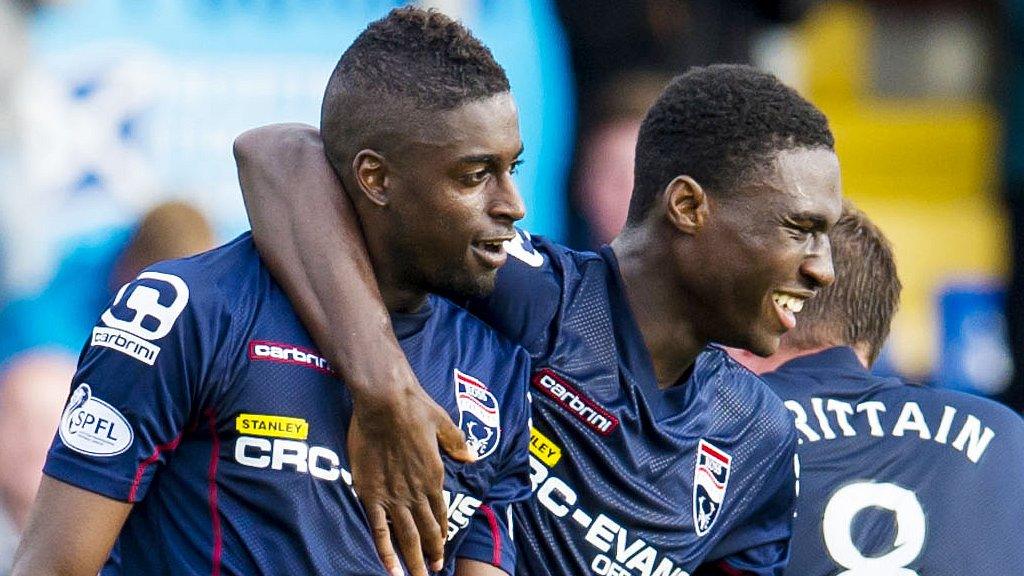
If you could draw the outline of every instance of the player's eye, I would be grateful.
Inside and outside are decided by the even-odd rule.
[[[466,174],[461,177],[460,180],[465,186],[476,186],[484,182],[487,178],[489,174],[489,169],[483,169],[475,171]]]
[[[813,230],[805,227],[799,226],[791,226],[788,230],[789,235],[797,240],[805,240],[810,237],[814,234]]]

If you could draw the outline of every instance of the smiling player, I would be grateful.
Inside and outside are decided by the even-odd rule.
[[[226,574],[405,574],[401,566],[382,566],[367,519],[379,519],[383,510],[362,508],[353,491],[347,432],[355,393],[335,380],[335,371],[315,349],[285,296],[261,263],[249,234],[195,258],[157,264],[120,289],[84,349],[71,394],[45,467],[45,477],[13,571],[16,575]],[[431,548],[447,542],[448,564],[432,563],[433,570],[463,576],[490,576],[514,572],[515,558],[505,514],[494,512],[529,494],[527,385],[528,354],[435,293],[479,298],[492,290],[501,256],[493,245],[511,237],[524,209],[510,175],[522,150],[517,115],[505,73],[487,50],[460,25],[437,13],[403,8],[370,25],[344,54],[329,81],[323,104],[323,134],[344,134],[326,146],[358,214],[392,327],[425,392],[467,435],[475,464],[448,463],[443,503],[426,503],[413,512],[433,521],[431,510],[448,508],[447,532],[429,534]],[[410,573],[426,574],[422,555],[408,555]],[[342,191],[322,201],[321,210],[339,201]],[[385,449],[372,443],[364,449],[378,455]],[[482,164],[489,170],[487,178],[477,178]]]
[[[1024,564],[1024,420],[1007,408],[992,401],[956,392],[906,385],[895,379],[875,377],[868,371],[885,343],[899,300],[901,288],[891,247],[881,231],[861,212],[850,206],[832,232],[835,266],[840,281],[823,291],[807,308],[796,329],[784,336],[779,353],[764,359],[737,352],[744,363],[761,373],[794,414],[800,436],[800,495],[794,531],[792,560],[786,574],[797,576],[828,576],[836,574],[883,574],[945,576],[972,574],[1016,574]]]
[[[576,252],[523,232],[504,247],[510,256],[490,297],[470,300],[468,309],[528,348],[533,360],[533,435],[531,444],[534,498],[513,508],[522,575],[779,574],[786,561],[792,511],[794,432],[784,407],[762,382],[716,347],[700,353],[713,340],[771,354],[785,330],[792,328],[804,300],[833,281],[828,231],[841,212],[839,169],[826,119],[818,110],[773,77],[741,65],[694,69],[671,82],[644,120],[637,149],[636,178],[626,229],[600,253]],[[311,213],[303,207],[339,193],[329,179],[322,178],[323,160],[298,148],[275,129],[267,129],[262,140],[241,151],[244,187],[258,245],[284,283],[325,350],[339,351],[331,331],[365,335],[376,351],[387,347],[362,319],[375,308],[362,299],[354,306],[350,294],[366,294],[363,279],[347,271],[365,258],[360,246],[336,231],[353,229],[351,209]],[[367,374],[366,359],[350,354],[341,369]],[[344,252],[333,268],[300,265]],[[278,162],[281,154],[303,161]]]

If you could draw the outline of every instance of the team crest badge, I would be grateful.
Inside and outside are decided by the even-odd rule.
[[[483,382],[456,369],[454,373],[456,403],[459,410],[459,427],[465,434],[468,447],[480,460],[492,454],[500,443],[500,418],[498,404],[495,397],[487,388]]]
[[[704,536],[714,524],[719,514],[725,495],[730,472],[730,464],[732,459],[730,455],[707,442],[701,439],[698,447],[694,479],[693,500],[693,514],[695,530],[698,537]]]

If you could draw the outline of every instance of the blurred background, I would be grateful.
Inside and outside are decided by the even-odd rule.
[[[1024,358],[1024,264],[1024,203],[1024,0],[438,0],[418,2],[457,16],[487,44],[507,69],[520,110],[526,162],[517,178],[529,211],[524,227],[584,249],[613,238],[624,220],[632,178],[633,147],[642,116],[669,78],[690,66],[718,62],[748,62],[775,73],[826,111],[836,135],[846,194],[879,223],[895,245],[905,289],[902,307],[879,369],[921,383],[994,396],[1022,410]],[[403,1],[373,0],[0,0],[0,438],[0,574],[38,480],[38,470],[65,395],[75,357],[91,326],[121,283],[155,260],[194,253],[230,239],[247,228],[231,152],[232,138],[248,128],[277,121],[317,124],[323,87],[338,57],[364,26]]]

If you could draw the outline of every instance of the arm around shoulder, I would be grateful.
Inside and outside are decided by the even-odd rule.
[[[239,171],[239,178],[256,245],[265,264],[287,294],[313,340],[343,378],[354,399],[348,446],[354,487],[364,505],[380,557],[388,570],[401,570],[392,543],[392,531],[411,574],[425,574],[422,549],[435,567],[441,563],[447,514],[441,492],[444,471],[437,445],[459,460],[471,460],[461,433],[446,413],[422,389],[396,339],[376,281],[355,210],[327,158],[317,131],[309,126],[291,124],[271,126],[250,131],[237,138],[234,149]]]

